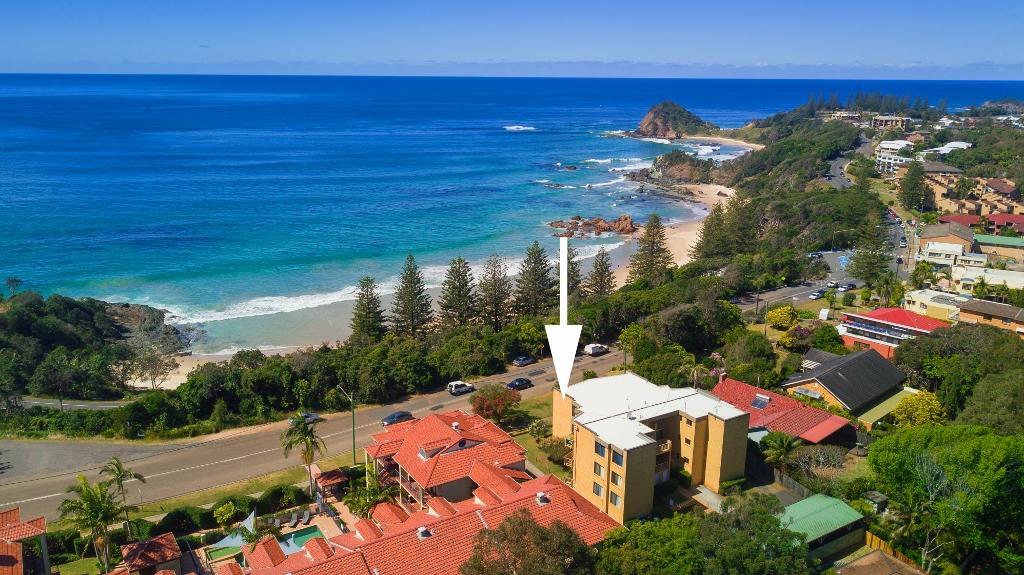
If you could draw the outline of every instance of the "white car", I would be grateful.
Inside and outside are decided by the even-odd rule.
[[[605,345],[595,343],[586,345],[583,350],[585,354],[594,357],[602,355],[608,353],[609,349]]]
[[[447,387],[448,391],[451,395],[456,396],[461,395],[475,391],[476,387],[471,384],[461,381],[456,381],[448,383]]]

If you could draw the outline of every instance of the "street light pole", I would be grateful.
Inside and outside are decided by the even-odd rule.
[[[352,448],[352,465],[353,467],[357,464],[356,439],[356,428],[355,405],[353,396],[343,389],[340,383],[336,388],[343,393],[350,402],[351,420]]]

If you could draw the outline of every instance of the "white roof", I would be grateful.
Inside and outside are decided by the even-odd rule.
[[[646,435],[654,430],[641,422],[669,413],[682,412],[693,418],[699,418],[711,414],[724,420],[742,416],[744,412],[706,392],[692,388],[671,388],[667,386],[658,386],[635,374],[627,372],[623,374],[591,379],[569,386],[566,392],[581,409],[574,421],[593,431],[601,440],[620,448],[627,450],[653,443],[654,439]]]
[[[914,145],[912,142],[905,140],[887,140],[881,141],[878,145],[878,149],[896,151],[900,150],[907,147],[911,147]]]
[[[954,253],[961,256],[964,252],[964,249],[962,245],[958,244],[942,242],[928,242],[926,246],[926,251],[933,251],[945,253]]]
[[[922,154],[932,153],[936,153],[941,155],[945,155],[955,150],[969,149],[973,145],[971,143],[959,141],[956,141],[947,143],[940,147],[928,149],[923,151]]]

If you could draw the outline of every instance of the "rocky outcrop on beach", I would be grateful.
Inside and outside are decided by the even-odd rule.
[[[97,300],[92,300],[104,306],[106,313],[119,328],[126,338],[137,342],[155,346],[165,353],[178,353],[187,348],[190,342],[190,336],[176,326],[165,323],[167,312],[147,305],[126,303],[114,303]]]
[[[696,135],[705,135],[719,129],[716,125],[706,121],[672,101],[667,100],[652,107],[643,118],[637,129],[628,134],[637,137],[643,137],[669,139],[678,139]]]
[[[549,222],[550,227],[565,230],[555,233],[555,237],[576,237],[599,236],[605,233],[614,233],[624,235],[631,235],[638,229],[631,216],[624,214],[610,221],[600,217],[585,219],[577,214],[568,220],[558,220]]]

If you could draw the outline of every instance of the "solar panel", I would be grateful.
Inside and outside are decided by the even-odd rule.
[[[751,401],[751,406],[757,409],[763,409],[768,405],[770,400],[769,397],[759,394]]]

